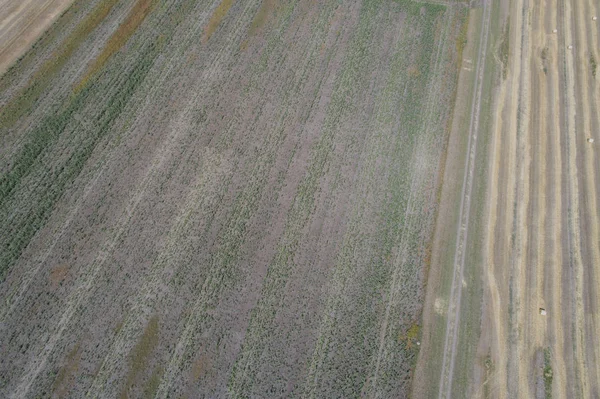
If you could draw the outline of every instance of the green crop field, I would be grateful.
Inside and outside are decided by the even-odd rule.
[[[418,352],[425,280],[464,37],[467,8],[460,5],[399,0],[91,0],[77,0],[0,80],[0,397],[167,397],[407,397]]]

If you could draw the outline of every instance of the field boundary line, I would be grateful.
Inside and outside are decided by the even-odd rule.
[[[483,4],[484,8],[477,63],[477,74],[474,87],[468,143],[468,155],[465,162],[465,172],[462,191],[459,221],[455,251],[453,278],[448,310],[445,343],[438,398],[451,398],[452,378],[456,355],[462,288],[462,283],[467,243],[471,197],[474,175],[477,141],[483,84],[483,77],[485,68],[491,13],[490,0],[484,0]]]

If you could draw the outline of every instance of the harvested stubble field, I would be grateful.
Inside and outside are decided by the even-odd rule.
[[[471,41],[465,48],[445,171],[423,317],[422,343],[413,386],[413,396],[447,398],[600,398],[600,217],[598,203],[600,196],[600,162],[598,144],[600,129],[600,87],[595,60],[600,59],[600,3],[596,0],[483,0],[469,11],[469,30],[479,41]],[[460,185],[446,178],[453,172],[465,178]],[[460,137],[460,131],[469,131],[469,146],[462,143]],[[453,211],[460,202],[460,213]],[[455,158],[462,158],[461,162],[449,162]]]
[[[462,45],[467,7],[405,0],[218,0],[76,0],[0,81],[0,398],[64,397],[407,397],[417,354],[424,287]]]

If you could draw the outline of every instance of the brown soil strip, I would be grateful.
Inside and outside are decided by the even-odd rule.
[[[219,5],[214,11],[211,17],[206,26],[202,40],[205,44],[207,42],[219,26],[234,2],[234,0],[223,0]]]
[[[97,73],[102,68],[112,55],[119,51],[142,23],[156,4],[158,0],[138,0],[130,11],[126,18],[110,38],[102,51],[88,68],[86,73],[75,90],[78,91],[86,85],[91,77]]]

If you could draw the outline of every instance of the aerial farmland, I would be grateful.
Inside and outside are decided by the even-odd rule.
[[[465,4],[383,0],[348,1],[270,0],[74,0],[22,49],[0,80],[0,398],[69,397],[118,398],[279,397],[408,397],[418,354],[427,270],[463,45],[468,11]]]
[[[596,66],[600,57],[600,5],[597,0],[44,0],[0,0],[0,398],[594,398],[600,394],[600,157],[600,83]]]

